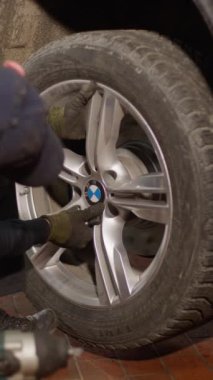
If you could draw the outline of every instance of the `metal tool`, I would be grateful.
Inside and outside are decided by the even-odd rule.
[[[75,348],[70,346],[68,340],[64,337],[53,336],[46,333],[37,332],[33,333],[25,333],[17,331],[7,331],[0,333],[0,379],[17,380],[34,380],[39,379],[52,373],[57,370],[66,366],[68,362],[69,356],[78,356],[82,353],[82,348]]]

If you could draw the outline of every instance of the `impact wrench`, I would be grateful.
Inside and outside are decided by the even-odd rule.
[[[69,356],[78,356],[84,351],[80,348],[71,347],[66,338],[51,335],[41,332],[27,333],[16,331],[6,331],[0,333],[0,380],[37,380],[52,373],[57,370],[66,366],[68,362]]]

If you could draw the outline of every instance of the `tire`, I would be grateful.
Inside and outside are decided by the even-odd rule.
[[[212,98],[206,83],[195,66],[182,51],[165,39],[154,33],[142,31],[108,31],[102,32],[80,33],[52,43],[43,48],[33,55],[26,64],[28,78],[41,92],[58,82],[73,79],[93,80],[108,86],[126,98],[148,121],[163,153],[170,177],[173,205],[172,227],[167,249],[157,271],[149,284],[124,302],[102,308],[87,306],[69,301],[42,279],[38,272],[29,263],[26,278],[27,294],[38,307],[52,307],[59,316],[61,328],[77,339],[89,349],[104,351],[110,353],[117,351],[128,351],[172,336],[212,317],[213,247],[213,211],[212,207],[213,193],[213,131]]]

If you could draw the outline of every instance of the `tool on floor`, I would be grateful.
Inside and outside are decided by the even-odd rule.
[[[78,356],[82,353],[82,348],[75,348],[69,345],[68,340],[64,337],[55,336],[40,332],[27,333],[16,331],[6,331],[0,333],[0,379],[17,380],[33,380],[40,379],[67,365],[70,356]]]

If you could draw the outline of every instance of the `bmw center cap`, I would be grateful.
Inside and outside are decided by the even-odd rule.
[[[96,204],[100,202],[103,202],[104,198],[104,190],[102,186],[99,181],[94,180],[90,180],[92,181],[89,181],[85,189],[85,196],[89,204],[92,205]]]

